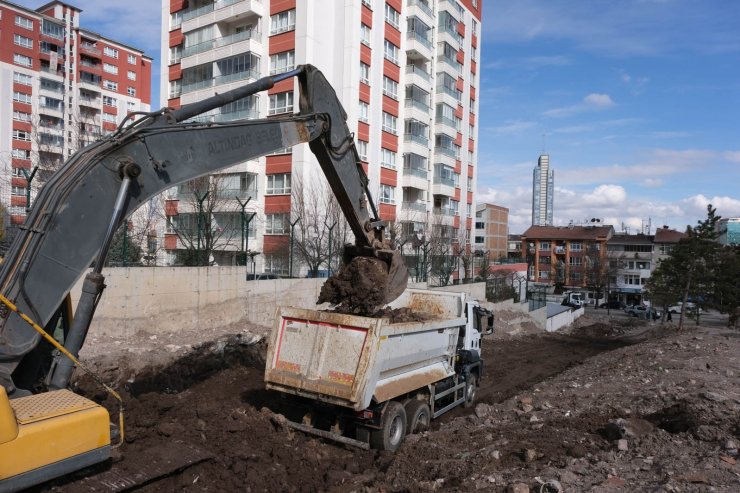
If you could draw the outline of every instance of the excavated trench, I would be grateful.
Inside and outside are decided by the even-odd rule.
[[[248,344],[238,336],[229,336],[193,349],[189,354],[163,367],[149,367],[130,373],[122,361],[115,366],[126,404],[127,428],[126,442],[114,460],[53,483],[57,491],[94,491],[89,481],[97,475],[114,473],[122,478],[140,476],[152,467],[152,455],[175,461],[184,450],[197,450],[206,458],[195,465],[182,468],[134,489],[141,491],[341,491],[340,485],[351,478],[380,476],[396,460],[392,454],[346,447],[294,432],[286,427],[280,412],[299,420],[303,404],[264,389],[263,378],[265,343]],[[542,335],[508,340],[486,340],[484,344],[485,378],[481,383],[477,400],[487,403],[500,402],[600,353],[624,345],[608,338]],[[461,436],[450,436],[439,431],[454,417],[469,414],[471,410],[460,408],[435,421],[431,433],[440,433],[440,440],[466,440]],[[98,398],[103,396],[90,378],[83,377],[76,382],[78,392]],[[419,464],[435,459],[431,457],[414,457]],[[111,398],[103,402],[112,411],[116,409]]]

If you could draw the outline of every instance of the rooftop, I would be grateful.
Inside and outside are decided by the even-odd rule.
[[[686,233],[684,233],[664,227],[657,229],[654,238],[654,243],[676,243],[680,240],[687,237]]]
[[[520,237],[528,239],[551,240],[609,240],[615,232],[611,225],[604,226],[564,226],[560,227],[552,226],[532,226],[525,231]]]

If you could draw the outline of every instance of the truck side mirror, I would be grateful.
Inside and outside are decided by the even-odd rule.
[[[494,330],[494,316],[491,312],[487,318],[487,324],[485,332],[483,334],[485,335],[489,335],[493,334]]]

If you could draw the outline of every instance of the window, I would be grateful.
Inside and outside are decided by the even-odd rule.
[[[128,86],[127,89],[127,95],[130,96],[135,97],[136,95],[136,90],[134,87]]]
[[[170,48],[170,58],[169,63],[171,64],[175,64],[179,62],[181,60],[182,56],[182,45],[177,45],[175,46]]]
[[[130,80],[135,81],[136,79],[136,72],[132,71],[128,71],[127,74],[127,78]]]
[[[103,113],[102,117],[103,121],[113,123],[117,122],[116,121],[116,115],[107,113]]]
[[[289,172],[284,174],[275,174],[267,175],[267,185],[265,195],[291,194],[291,175]]]
[[[21,177],[25,178],[24,169],[24,168],[13,167],[12,170],[12,175],[16,177]]]
[[[31,114],[29,113],[24,112],[20,111],[14,111],[13,114],[13,119],[19,121],[29,122],[31,119]]]
[[[134,102],[129,102],[131,101],[127,102],[127,112],[131,112],[136,111],[136,103]]]
[[[388,96],[394,99],[398,100],[398,83],[392,79],[384,75],[383,82],[383,94]]]
[[[360,62],[360,80],[362,83],[369,84],[369,82],[370,66],[364,63],[365,62]]]
[[[399,12],[394,9],[394,8],[387,3],[385,5],[385,20],[392,26],[398,30],[399,28],[399,20],[400,16]]]
[[[547,270],[540,270],[539,273],[539,279],[545,280],[549,279],[549,274],[551,273]]]
[[[183,80],[180,79],[176,80],[170,81],[169,86],[169,96],[167,96],[171,99],[180,97],[181,91],[181,85],[182,81]]]
[[[478,229],[484,229],[485,227],[485,223],[481,221],[477,221],[475,224],[475,228]]]
[[[288,233],[289,229],[289,219],[288,214],[284,213],[279,213],[275,214],[266,214],[265,219],[265,234],[271,235],[272,234],[284,234]]]
[[[19,26],[26,29],[33,30],[33,23],[31,20],[21,16],[17,15],[15,17],[15,25]]]
[[[20,130],[13,130],[13,139],[17,140],[26,141],[30,141],[31,139],[31,133],[26,131]]]
[[[398,54],[400,49],[390,41],[386,39],[384,41],[384,55],[386,59],[399,66]]]
[[[371,0],[362,0],[362,4],[366,6],[371,9],[372,9]]]
[[[382,130],[393,134],[397,134],[397,118],[394,116],[386,112],[383,112],[382,126]]]
[[[539,250],[542,251],[550,251],[550,243],[548,242],[540,242],[539,246]]]
[[[280,53],[270,56],[270,75],[272,75],[288,71],[293,70],[295,61],[295,55],[294,50],[284,52]]]
[[[118,106],[116,97],[114,98],[107,96],[103,96],[103,104],[107,106],[116,107]]]
[[[293,112],[293,92],[276,93],[269,96],[269,107],[268,114],[271,115]]]
[[[475,47],[471,47],[471,60],[475,61],[476,59],[476,51],[477,51]]]
[[[381,148],[381,166],[392,169],[396,169],[396,158],[397,154],[394,152],[384,148]]]
[[[570,280],[578,282],[582,280],[582,273],[580,272],[570,272]]]
[[[11,154],[12,158],[24,160],[30,160],[31,156],[31,151],[26,149],[19,149],[13,148]]]
[[[363,101],[359,101],[359,115],[358,119],[363,122],[368,122],[369,114],[369,105]]]
[[[25,196],[26,194],[26,189],[25,187],[17,186],[12,186],[11,193],[11,195],[20,196]]]
[[[379,201],[380,203],[393,204],[395,203],[395,187],[381,183],[380,188],[380,194]]]
[[[467,191],[472,191],[473,187],[473,178],[472,176],[468,176],[467,179]]]
[[[368,46],[370,46],[371,33],[371,28],[365,24],[361,22],[361,36],[360,41],[364,44]]]
[[[31,95],[25,93],[14,91],[13,96],[13,101],[30,104],[31,102]]]
[[[625,280],[625,284],[630,285],[639,285],[641,284],[641,280],[639,274],[627,274],[624,276]]]
[[[359,156],[362,161],[368,161],[368,157],[367,152],[368,144],[366,141],[358,140],[357,145],[357,149]]]
[[[171,14],[170,23],[170,29],[172,30],[177,28],[181,25],[182,21],[183,11],[179,11]]]
[[[106,56],[117,59],[119,55],[119,54],[118,50],[110,47],[106,46],[103,51]]]
[[[108,90],[116,91],[118,90],[118,86],[117,82],[115,82],[108,80],[104,80],[103,83],[103,87]]]
[[[569,265],[572,266],[581,266],[582,264],[582,258],[580,257],[570,257],[569,260]]]
[[[571,242],[570,245],[570,250],[575,252],[576,251],[581,251],[583,250],[583,246],[581,242]]]
[[[24,36],[18,34],[14,34],[14,44],[23,47],[31,49],[33,48],[33,40]]]
[[[15,53],[14,52],[13,58],[13,62],[18,65],[26,66],[27,67],[31,67],[32,65],[32,58],[27,56]]]
[[[14,72],[13,77],[13,81],[16,83],[29,86],[32,85],[32,80],[33,80],[32,76],[16,72]]]
[[[127,60],[129,64],[134,65],[137,63],[136,58],[136,56],[134,55],[129,54],[127,57]]]
[[[287,11],[275,14],[270,17],[271,26],[270,33],[272,35],[294,30],[295,28],[295,8]]]
[[[106,73],[114,74],[118,74],[118,67],[107,63],[103,63],[103,68]]]

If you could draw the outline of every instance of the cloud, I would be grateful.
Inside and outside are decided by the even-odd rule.
[[[581,102],[570,106],[548,110],[543,113],[544,116],[555,117],[566,117],[585,112],[598,111],[610,108],[616,104],[608,94],[592,93],[584,97]]]
[[[716,196],[709,198],[700,193],[682,200],[680,203],[687,208],[690,213],[700,219],[706,219],[707,206],[710,204],[717,209],[717,214],[726,217],[735,217],[740,216],[740,200],[731,197],[723,196]]]
[[[517,134],[525,132],[534,128],[538,126],[537,122],[527,121],[515,121],[511,122],[506,122],[505,125],[492,128],[491,130],[498,134]]]
[[[683,131],[652,131],[650,136],[657,139],[666,139],[685,138],[691,135],[689,132]]]
[[[620,72],[620,77],[621,81],[625,83],[628,87],[632,95],[639,95],[644,93],[648,84],[650,80],[648,77],[642,76],[636,77],[629,74],[625,72]]]
[[[645,178],[642,182],[642,186],[649,188],[658,188],[662,186],[663,185],[663,181],[661,179],[657,178]]]
[[[724,153],[724,157],[727,161],[735,163],[740,163],[740,151],[729,151]]]

